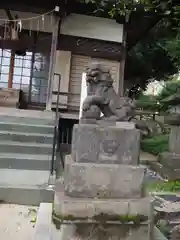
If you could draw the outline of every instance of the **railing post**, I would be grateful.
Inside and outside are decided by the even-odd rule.
[[[61,75],[59,74],[57,74],[55,72],[54,76],[57,75],[59,77],[58,86],[58,90],[56,103],[56,107],[55,122],[54,129],[53,144],[52,154],[51,165],[51,174],[52,176],[54,172],[55,158],[56,146],[57,142],[57,138],[58,134],[57,134],[59,119],[59,103],[60,89]]]
[[[51,110],[52,92],[52,80],[54,76],[54,72],[56,59],[56,51],[58,40],[58,36],[60,24],[60,17],[56,16],[54,16],[54,25],[52,35],[52,42],[51,46],[50,61],[49,71],[48,84],[47,94],[46,105],[46,110]]]

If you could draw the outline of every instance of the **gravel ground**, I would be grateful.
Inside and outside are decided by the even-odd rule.
[[[16,240],[14,239],[21,240],[32,240],[32,239],[34,232],[34,226],[36,218],[38,207],[27,206],[11,204],[0,204],[0,239],[3,240]]]

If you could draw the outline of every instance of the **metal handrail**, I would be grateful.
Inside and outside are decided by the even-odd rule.
[[[52,153],[51,166],[51,175],[55,174],[54,173],[55,157],[56,147],[58,134],[57,134],[59,122],[59,111],[58,107],[59,103],[60,89],[61,75],[56,73],[55,72],[54,76],[58,76],[59,79],[58,84],[58,90],[56,103],[56,107],[55,122],[54,128],[53,143]]]

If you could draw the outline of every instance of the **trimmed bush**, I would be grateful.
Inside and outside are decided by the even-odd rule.
[[[161,134],[163,135],[157,135],[153,137],[142,139],[141,144],[141,149],[145,152],[152,153],[150,154],[158,155],[160,153],[168,151],[168,141],[169,135],[165,134]]]

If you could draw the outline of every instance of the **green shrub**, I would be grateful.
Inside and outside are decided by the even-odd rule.
[[[178,180],[174,181],[160,182],[151,182],[147,184],[146,189],[147,191],[152,192],[180,192],[180,181]]]
[[[152,137],[143,139],[141,142],[141,148],[144,152],[148,152],[152,154],[157,155],[160,153],[167,151],[168,151],[168,135],[166,134],[161,134],[163,135],[159,135]]]

